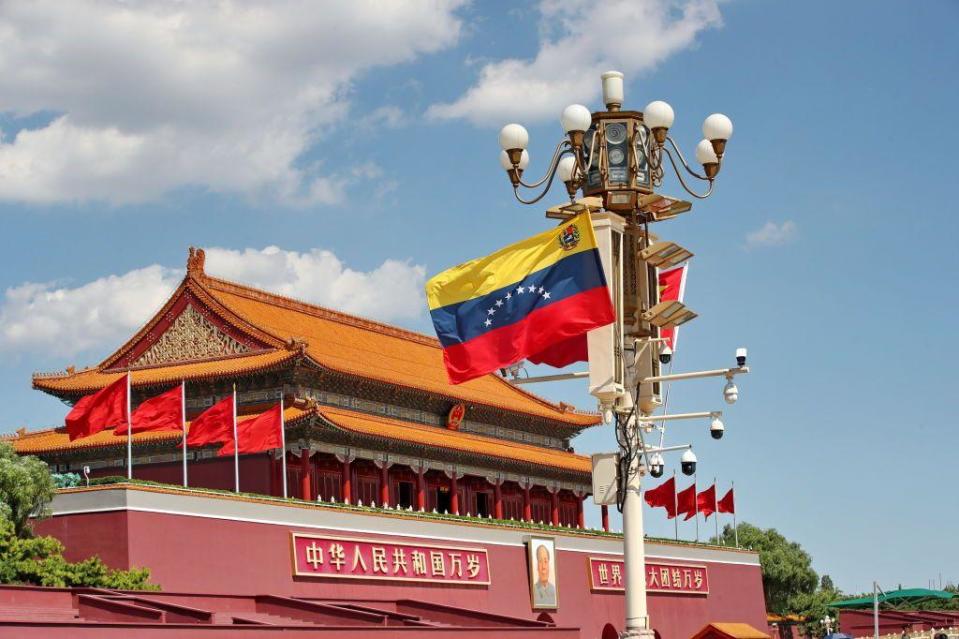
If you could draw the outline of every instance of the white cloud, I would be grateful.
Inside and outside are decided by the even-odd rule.
[[[307,0],[248,2],[201,0],[189,3],[38,0],[30,3],[0,3],[0,107],[19,116],[41,113],[56,114],[48,124],[0,140],[0,198],[30,202],[100,200],[118,203],[146,201],[178,187],[197,186],[219,191],[275,196],[297,203],[336,201],[349,181],[349,168],[301,167],[296,162],[324,127],[341,120],[348,111],[351,82],[369,68],[399,64],[453,45],[459,37],[461,25],[455,14],[459,0],[402,3],[363,1],[314,3]],[[398,121],[400,113],[387,107],[375,116],[389,127]]]
[[[780,224],[770,221],[757,230],[751,232],[746,235],[746,249],[764,247],[781,246],[792,241],[797,237],[798,233],[797,225],[791,220],[787,220]]]
[[[721,25],[721,17],[716,0],[619,0],[607,2],[584,0],[542,0],[539,7],[542,18],[539,50],[532,60],[511,58],[485,64],[476,83],[454,102],[430,106],[429,116],[441,119],[464,118],[479,124],[501,123],[514,119],[533,121],[556,118],[564,107],[572,102],[590,102],[600,94],[600,73],[610,69],[622,70],[628,77],[651,69],[671,55],[694,44],[696,36],[705,29]]]
[[[66,357],[92,352],[100,357],[120,346],[162,306],[183,276],[183,270],[153,265],[120,275],[113,275],[71,288],[53,283],[26,283],[6,290],[0,300],[0,352]],[[207,250],[206,270],[212,275],[236,281],[302,300],[385,321],[410,319],[422,314],[425,304],[423,291],[425,267],[390,258],[369,272],[351,270],[330,251],[315,249],[305,252],[287,251],[271,246],[264,249],[235,250],[215,248]]]
[[[248,248],[242,251],[214,248],[206,250],[206,270],[211,275],[232,280],[290,297],[355,314],[390,321],[408,319],[421,315],[426,307],[424,297],[425,267],[389,258],[378,267],[368,272],[356,271],[346,267],[338,257],[328,250],[313,249],[308,252],[285,251],[273,245],[260,250]]]

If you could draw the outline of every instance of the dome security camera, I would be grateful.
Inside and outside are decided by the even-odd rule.
[[[738,399],[738,389],[734,382],[730,379],[724,387],[723,392],[724,399],[728,405],[734,404]]]
[[[666,365],[670,363],[672,358],[672,349],[668,345],[664,345],[659,354],[659,360],[661,364]]]
[[[722,438],[724,434],[725,428],[723,423],[718,416],[712,419],[709,431],[712,438],[718,440]]]
[[[664,472],[664,460],[661,454],[655,453],[650,458],[650,466],[649,470],[652,477],[657,478],[661,477]]]
[[[746,365],[747,353],[747,348],[741,347],[736,349],[736,359],[738,367],[743,367]]]
[[[690,448],[682,455],[681,462],[681,469],[683,473],[688,476],[695,475],[697,463],[697,457]]]

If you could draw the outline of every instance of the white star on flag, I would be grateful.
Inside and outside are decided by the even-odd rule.
[[[525,292],[525,291],[524,287],[521,286],[517,288],[518,295],[519,294],[521,294]]]
[[[490,319],[485,319],[487,320],[483,323],[488,327],[491,326],[492,322]]]
[[[548,291],[542,294],[542,295],[544,299],[548,299],[550,298],[550,294]]]
[[[495,303],[497,307],[501,307],[503,305],[503,301],[502,299],[498,299]]]

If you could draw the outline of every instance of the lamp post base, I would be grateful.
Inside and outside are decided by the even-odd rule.
[[[653,629],[647,628],[634,628],[625,630],[620,635],[620,639],[655,639],[655,633]]]

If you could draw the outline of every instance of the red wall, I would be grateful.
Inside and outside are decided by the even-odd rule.
[[[296,527],[159,513],[119,511],[113,512],[58,516],[39,523],[38,533],[55,535],[66,543],[68,558],[74,560],[96,553],[113,567],[149,566],[154,580],[168,591],[234,594],[267,594],[337,598],[374,599],[412,598],[535,619],[530,603],[525,550],[522,546],[487,545],[493,584],[490,588],[420,584],[349,581],[325,581],[292,577],[289,534]],[[761,629],[766,626],[760,570],[758,566],[708,562],[710,589],[709,596],[650,594],[649,603],[653,625],[663,639],[690,637],[709,621],[742,621]],[[621,630],[625,604],[621,593],[591,592],[588,585],[587,556],[600,554],[560,550],[557,559],[559,610],[548,613],[559,626],[581,626],[584,637],[600,637],[607,622]],[[353,536],[338,530],[303,529],[309,533]],[[363,533],[355,536],[372,538],[386,536]],[[436,541],[424,539],[425,545]]]

